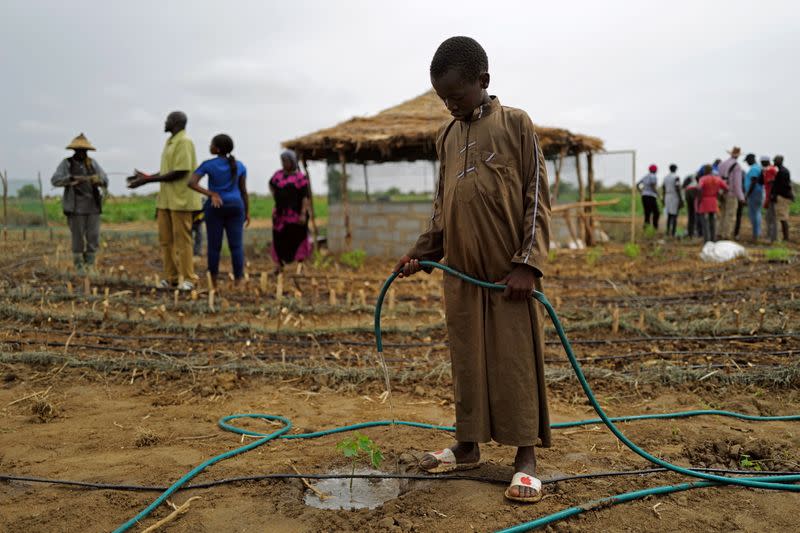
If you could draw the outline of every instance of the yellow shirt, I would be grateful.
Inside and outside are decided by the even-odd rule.
[[[161,182],[157,202],[157,208],[179,211],[196,211],[202,209],[202,202],[201,195],[188,187],[188,183],[192,172],[197,167],[197,163],[194,145],[192,141],[186,134],[185,129],[167,139],[161,158],[160,172],[162,176],[174,171],[186,171],[186,177],[170,182]]]

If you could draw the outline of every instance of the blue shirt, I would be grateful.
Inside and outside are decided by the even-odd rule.
[[[746,195],[750,189],[752,180],[756,180],[754,189],[753,190],[753,194],[756,198],[763,197],[763,185],[759,184],[757,180],[761,176],[762,168],[760,164],[756,163],[749,167],[749,169],[744,179],[744,194]]]
[[[244,204],[239,187],[239,177],[246,177],[246,168],[242,162],[236,160],[237,172],[237,176],[233,179],[229,162],[227,158],[220,156],[205,161],[193,172],[201,177],[208,175],[209,179],[208,189],[219,194],[223,202],[223,205],[238,206],[244,207]]]

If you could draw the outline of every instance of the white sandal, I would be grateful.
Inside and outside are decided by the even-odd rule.
[[[512,501],[526,503],[535,503],[541,500],[543,496],[542,483],[540,479],[522,472],[516,472],[513,477],[510,485],[505,492],[505,497]],[[510,489],[514,487],[528,487],[533,488],[537,493],[533,496],[528,497],[514,496],[510,496]]]
[[[479,466],[479,462],[465,463],[458,463],[454,454],[450,448],[446,448],[438,451],[429,452],[425,455],[430,455],[435,458],[438,462],[435,466],[429,469],[424,469],[429,473],[444,473],[459,470],[464,470],[476,468]]]

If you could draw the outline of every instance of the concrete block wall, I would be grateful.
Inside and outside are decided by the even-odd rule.
[[[413,203],[354,203],[349,206],[351,226],[351,249],[363,249],[369,256],[388,257],[397,257],[405,253],[413,245],[420,234],[427,229],[432,211],[432,202],[415,202]],[[343,206],[339,204],[329,206],[328,235],[328,248],[335,253],[346,251]],[[572,241],[562,214],[551,218],[551,238],[554,243],[565,245]],[[576,218],[574,226],[578,231],[580,226]]]
[[[349,205],[352,249],[363,249],[369,256],[394,257],[402,255],[413,245],[420,234],[427,229],[432,211],[432,201],[407,203],[354,203]],[[335,253],[340,253],[346,250],[343,205],[337,204],[329,206],[328,233],[328,248]]]

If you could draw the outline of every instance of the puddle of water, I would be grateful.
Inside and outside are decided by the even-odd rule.
[[[401,492],[401,479],[375,479],[357,478],[353,480],[351,493],[349,478],[338,478],[336,479],[324,479],[314,483],[315,488],[329,496],[321,500],[313,491],[306,490],[305,504],[320,509],[336,510],[375,509],[387,501],[397,498]],[[355,473],[360,475],[371,474],[383,474],[381,471],[369,469],[356,469]],[[332,474],[350,475],[350,470],[345,471],[331,471]]]

